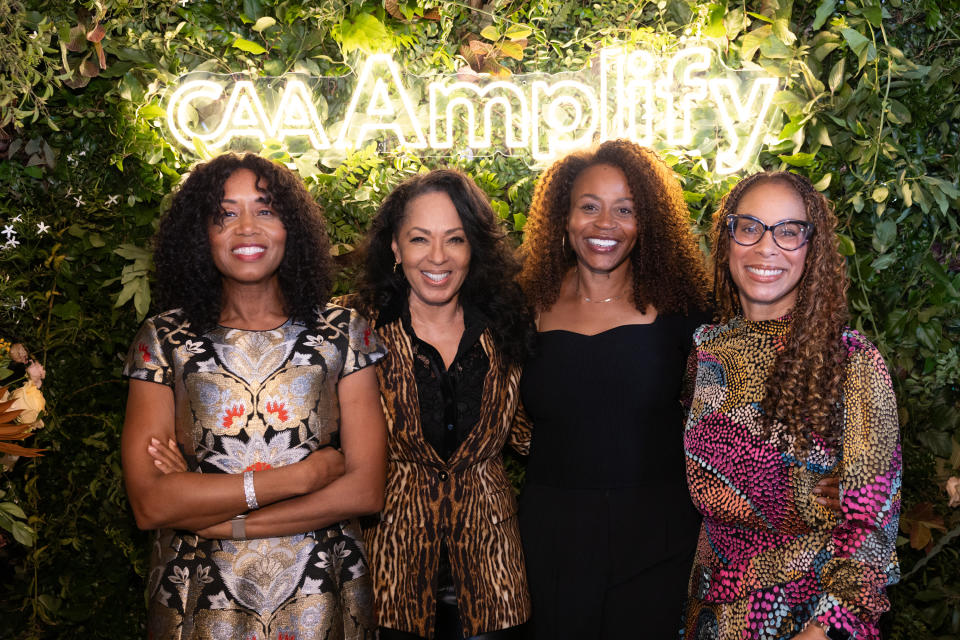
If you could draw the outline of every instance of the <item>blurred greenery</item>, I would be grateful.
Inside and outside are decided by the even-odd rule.
[[[119,464],[119,438],[125,390],[120,371],[123,356],[141,318],[150,311],[150,240],[168,195],[197,158],[162,138],[163,90],[185,72],[345,75],[366,53],[389,50],[419,82],[466,66],[496,75],[582,69],[601,46],[622,42],[664,47],[691,37],[711,47],[733,68],[761,69],[783,80],[776,98],[778,130],[757,159],[763,168],[789,168],[809,176],[836,205],[851,278],[850,299],[855,325],[875,341],[888,360],[899,396],[906,471],[900,556],[905,579],[891,591],[893,611],[884,618],[886,637],[910,640],[960,638],[960,509],[948,507],[944,481],[960,474],[960,195],[957,150],[960,145],[960,3],[928,0],[766,0],[755,2],[517,0],[349,0],[245,0],[241,3],[137,0],[0,0],[0,211],[0,226],[12,228],[16,244],[0,245],[0,337],[26,343],[47,367],[48,424],[32,443],[49,451],[0,476],[0,491],[23,508],[38,539],[32,547],[6,538],[0,553],[0,638],[142,638],[147,535],[136,530],[124,495]],[[408,174],[447,162],[475,175],[514,238],[519,239],[536,174],[524,154],[448,158],[379,152],[375,144],[335,159],[267,140],[261,152],[294,164],[327,213],[334,252],[345,266],[383,195]],[[737,178],[712,173],[714,150],[661,149],[684,185],[694,228],[702,234],[721,196]],[[349,270],[338,286],[349,287]]]

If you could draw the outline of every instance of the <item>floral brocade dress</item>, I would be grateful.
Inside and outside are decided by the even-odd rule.
[[[767,439],[762,436],[760,403],[763,397],[765,378],[790,329],[789,319],[753,322],[737,318],[724,325],[705,325],[696,332],[690,375],[695,375],[695,387],[684,437],[689,490],[704,518],[695,561],[691,574],[683,640],[786,640],[797,635],[812,618],[857,640],[878,639],[877,618],[890,606],[884,590],[900,578],[894,546],[900,509],[901,456],[896,405],[888,372],[878,350],[859,333],[848,328],[841,337],[846,363],[839,417],[842,423],[835,448],[814,437],[809,452],[799,458],[778,422]],[[842,511],[838,516],[817,503],[811,490],[826,475],[839,475]]]
[[[336,388],[340,379],[375,362],[386,353],[380,341],[361,317],[348,308],[327,305],[309,326],[290,320],[274,330],[250,331],[220,327],[198,336],[180,311],[167,312],[146,320],[134,341],[123,372],[128,377],[171,386],[174,392],[176,437],[191,471],[202,473],[239,473],[293,464],[319,448],[339,444],[339,407]],[[158,530],[153,544],[148,582],[148,637],[157,640],[229,639],[242,640],[327,640],[373,638],[375,633],[370,576],[356,522],[347,521],[299,535],[246,540],[206,539],[184,530]]]

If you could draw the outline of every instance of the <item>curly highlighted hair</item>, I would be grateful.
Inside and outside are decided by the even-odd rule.
[[[410,286],[401,269],[395,269],[395,259],[391,246],[405,219],[409,203],[420,195],[436,192],[446,193],[454,204],[462,224],[471,253],[468,272],[459,294],[459,300],[480,310],[487,319],[495,345],[511,363],[519,363],[531,352],[534,339],[532,315],[521,290],[515,281],[519,265],[485,194],[468,175],[454,169],[437,169],[405,180],[384,199],[370,227],[362,250],[363,269],[358,290],[363,304],[378,312],[407,302]]]
[[[315,309],[327,302],[332,284],[332,263],[322,210],[309,193],[300,179],[284,166],[252,154],[239,155],[228,153],[196,166],[172,198],[170,207],[161,220],[154,242],[154,259],[157,277],[155,298],[161,310],[181,308],[195,329],[202,332],[212,329],[218,323],[221,307],[222,288],[221,275],[213,262],[207,228],[221,219],[224,213],[221,205],[226,180],[238,169],[248,169],[257,176],[257,187],[269,196],[269,202],[287,230],[284,255],[277,273],[286,312],[297,321],[310,322]]]
[[[846,293],[848,283],[844,260],[838,249],[837,220],[830,202],[814,188],[806,177],[788,172],[761,172],[743,179],[723,198],[716,216],[712,234],[714,277],[714,293],[718,306],[718,317],[723,323],[742,312],[740,297],[729,268],[731,238],[726,220],[727,216],[736,213],[741,199],[754,186],[774,182],[790,186],[802,199],[808,220],[813,222],[815,230],[810,239],[789,334],[784,350],[779,353],[765,381],[765,394],[761,406],[765,413],[768,429],[773,420],[784,424],[800,449],[809,445],[811,432],[818,434],[829,442],[837,442],[837,415],[844,374],[845,359],[840,344],[841,336],[848,321]]]
[[[606,141],[593,149],[574,152],[552,164],[540,177],[535,188],[521,249],[523,267],[519,281],[532,306],[539,310],[548,309],[557,301],[563,277],[576,261],[576,256],[566,246],[566,225],[571,208],[571,191],[576,177],[586,168],[600,164],[616,166],[625,174],[632,197],[638,228],[637,242],[629,258],[632,267],[634,301],[637,309],[643,312],[650,303],[661,313],[685,313],[708,310],[708,277],[703,256],[691,232],[689,215],[680,184],[670,170],[653,151],[626,140]]]

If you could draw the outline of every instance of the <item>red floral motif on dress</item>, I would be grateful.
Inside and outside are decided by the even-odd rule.
[[[238,404],[228,408],[224,416],[222,423],[223,428],[228,429],[232,427],[235,418],[241,418],[244,414],[244,404]]]
[[[244,471],[260,471],[273,468],[271,464],[261,461],[257,461],[244,469]]]
[[[286,633],[281,631],[278,635],[277,640],[296,640],[296,635],[293,633]]]
[[[276,414],[280,422],[286,422],[289,416],[287,411],[285,409],[285,403],[273,401],[275,402],[267,402],[265,405],[267,412]]]
[[[364,344],[367,347],[371,346],[370,345],[370,340],[371,330],[370,328],[366,328],[364,332],[363,338]]]
[[[144,343],[139,343],[137,347],[141,355],[143,362],[146,363],[150,362],[152,358],[148,348]]]

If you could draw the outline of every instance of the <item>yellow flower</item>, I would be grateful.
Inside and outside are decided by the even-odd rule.
[[[11,411],[20,410],[23,412],[17,417],[17,422],[23,424],[32,423],[36,421],[40,412],[44,411],[45,405],[45,399],[42,393],[33,383],[28,381],[22,386],[13,391],[9,397],[13,400],[13,405],[8,409]]]

